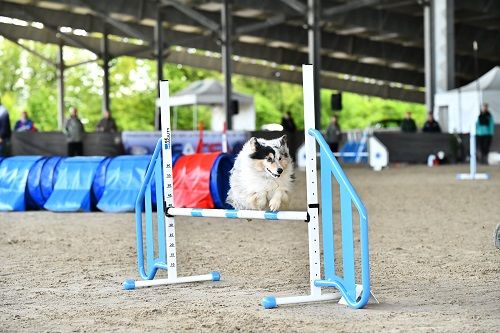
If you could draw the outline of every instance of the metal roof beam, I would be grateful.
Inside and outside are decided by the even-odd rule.
[[[15,38],[10,37],[6,32],[1,30],[1,27],[0,29],[0,35],[4,37],[6,39],[17,45],[28,52],[39,58],[45,62],[55,67],[59,66],[56,62],[46,57],[34,50],[22,44]]]
[[[237,37],[241,35],[251,33],[260,30],[268,28],[285,22],[287,19],[286,15],[282,14],[278,14],[267,19],[265,21],[248,24],[247,25],[236,28],[235,31],[234,37]]]
[[[88,50],[98,56],[99,56],[99,52],[77,39],[60,31],[59,28],[55,25],[48,23],[46,19],[43,19],[35,13],[30,9],[26,9],[26,13],[31,17],[31,21],[39,22],[43,24],[47,30],[49,30],[53,33],[59,38],[64,40],[69,46],[73,46],[81,48]]]
[[[82,4],[91,10],[97,16],[108,24],[113,26],[123,32],[129,36],[145,41],[151,44],[153,42],[153,38],[151,36],[147,35],[125,23],[121,22],[110,17],[109,13],[106,13],[105,9],[101,7],[98,7],[94,4],[93,4],[86,0],[77,0]]]
[[[304,19],[305,21],[305,16],[307,12],[307,6],[301,2],[297,0],[280,0],[282,3],[293,9],[298,13],[304,15]]]
[[[423,103],[424,99],[424,92],[417,90],[412,90],[388,86],[389,85],[372,84],[356,81],[344,80],[328,73],[321,74],[321,84],[322,88],[342,91],[346,91],[360,94],[417,103]],[[264,79],[301,84],[302,80],[302,75],[300,71],[294,70],[279,69],[263,65],[238,62],[234,62],[234,73],[237,74],[256,77]],[[207,58],[196,55],[183,52],[172,52],[168,60],[173,63],[181,63],[185,65],[212,70],[216,70],[220,71],[221,64],[219,58]]]
[[[221,30],[220,24],[196,10],[193,9],[175,0],[160,0],[160,3],[164,5],[168,5],[172,6],[184,14],[197,22],[203,26],[209,29],[219,37],[220,37],[220,28]]]
[[[381,2],[381,0],[357,0],[355,1],[351,1],[344,3],[346,4],[338,5],[333,7],[327,8],[322,11],[322,17],[325,18],[336,15],[345,13],[357,9],[368,6],[377,4]]]
[[[423,94],[419,91],[390,87],[386,85],[374,84],[369,84],[359,81],[343,80],[333,76],[323,74],[322,87],[327,88],[353,92],[380,97],[417,102],[423,102]],[[277,79],[275,72],[280,71],[280,80],[295,83],[301,83],[301,77],[300,72],[287,71],[270,66],[266,66],[241,62],[234,62],[234,72],[238,74],[254,76],[269,79]],[[206,57],[194,54],[190,54],[185,52],[176,52],[175,48],[170,50],[169,62],[198,67],[207,69],[220,70],[221,65],[220,58],[216,57]],[[153,52],[149,46],[132,45],[110,39],[110,53],[115,57],[123,55],[130,55],[152,59],[154,58]],[[20,38],[38,40],[47,43],[58,44],[58,39],[52,34],[47,31],[34,28],[16,27],[11,34],[12,38],[18,39]],[[99,45],[99,39],[92,37],[75,36],[75,38],[85,40],[88,45]],[[328,68],[322,67],[327,71],[334,71],[338,68],[327,65]],[[0,24],[0,32],[4,31],[10,25]],[[214,49],[218,49],[217,43],[213,43]],[[296,79],[292,80],[293,75],[296,75]],[[308,57],[305,53],[303,57]],[[289,75],[285,73],[295,73]]]

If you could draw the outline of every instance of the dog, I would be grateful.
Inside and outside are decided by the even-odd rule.
[[[290,156],[286,135],[276,139],[268,140],[252,137],[246,142],[237,156],[230,175],[230,189],[228,193],[227,202],[236,209],[264,210],[277,211],[281,208],[287,208],[289,201],[289,194],[291,190],[294,179],[294,171],[293,162]]]

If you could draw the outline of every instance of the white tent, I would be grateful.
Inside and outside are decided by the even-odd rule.
[[[477,80],[459,88],[436,94],[434,101],[434,113],[440,124],[443,131],[448,132],[469,133],[475,124],[480,108],[480,103],[488,103],[490,111],[496,124],[500,124],[500,67],[496,66]]]
[[[190,105],[194,105],[194,119],[196,119],[196,112],[197,105],[208,105],[212,107],[211,125],[210,128],[215,131],[222,131],[226,117],[225,111],[223,107],[224,98],[223,91],[223,84],[213,78],[194,82],[187,87],[170,98],[170,103],[172,107]],[[256,120],[253,97],[233,91],[232,96],[232,100],[238,101],[239,106],[239,110],[238,114],[233,115],[233,130],[245,130],[250,131],[255,130],[255,124]]]

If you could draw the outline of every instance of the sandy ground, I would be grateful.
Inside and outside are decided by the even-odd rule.
[[[191,330],[209,332],[235,331],[330,332],[388,331],[415,332],[500,332],[500,251],[493,246],[493,231],[500,218],[500,168],[488,167],[494,180],[479,182],[459,182],[454,179],[455,172],[467,170],[467,166],[430,168],[422,166],[394,166],[376,174],[365,168],[347,168],[347,172],[367,207],[369,213],[372,287],[381,304],[370,303],[364,310],[353,310],[333,302],[287,306],[265,311],[258,304],[265,295],[304,295],[308,289],[307,230],[305,222],[279,222],[177,218],[179,275],[204,274],[216,269],[222,273],[222,281],[125,291],[120,288],[124,279],[136,277],[134,214],[106,214],[102,213],[56,214],[46,212],[0,213],[0,331],[10,332],[29,331],[147,331],[174,332]],[[299,172],[293,208],[301,209],[305,203],[304,173]]]

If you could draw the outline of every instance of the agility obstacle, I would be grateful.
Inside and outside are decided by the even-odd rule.
[[[489,174],[485,173],[477,173],[476,146],[476,132],[475,123],[471,127],[470,138],[469,155],[469,173],[458,173],[456,176],[457,180],[489,180],[490,178]]]
[[[303,65],[303,79],[305,135],[305,143],[307,151],[306,175],[307,189],[307,211],[266,211],[187,208],[174,207],[171,128],[170,124],[169,81],[160,81],[160,99],[162,130],[162,139],[158,142],[150,163],[136,203],[136,234],[138,271],[143,281],[127,280],[123,283],[123,288],[127,290],[145,287],[202,281],[219,281],[220,272],[213,272],[201,275],[181,277],[177,276],[177,266],[175,216],[264,219],[265,220],[295,220],[308,222],[310,295],[279,297],[269,296],[264,298],[261,303],[264,308],[274,308],[280,305],[342,299],[342,303],[354,308],[363,308],[371,297],[370,282],[368,236],[368,218],[364,205],[324,140],[320,132],[315,129],[314,118],[313,70],[312,65]],[[343,277],[337,274],[334,251],[334,234],[332,175],[340,187],[340,219],[342,247],[342,265]],[[359,218],[359,244],[360,250],[356,259],[354,251],[353,206],[357,210]],[[157,203],[157,233],[155,238],[152,204],[151,183],[155,180]],[[316,142],[320,148],[321,177],[321,207],[318,198],[318,180],[316,158]],[[167,279],[153,279],[159,269],[167,270]],[[322,214],[321,224],[323,245],[321,256],[319,214],[320,206]],[[335,287],[339,292],[322,294],[323,287]],[[146,248],[144,252],[143,229],[143,210],[144,208]],[[355,260],[360,258],[360,266],[356,274]],[[324,262],[324,270],[322,275],[321,268],[321,257]],[[155,239],[157,240],[155,255]]]

